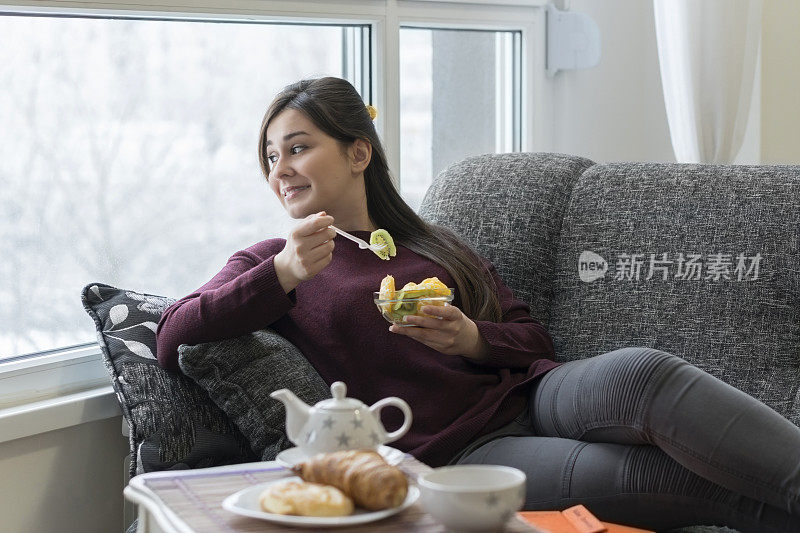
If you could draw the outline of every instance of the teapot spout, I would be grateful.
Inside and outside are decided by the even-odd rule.
[[[270,393],[271,397],[283,403],[286,410],[286,432],[289,439],[297,445],[299,443],[302,429],[306,424],[310,415],[311,407],[304,402],[288,389],[283,388]]]

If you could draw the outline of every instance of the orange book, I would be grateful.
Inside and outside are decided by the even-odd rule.
[[[524,511],[516,514],[526,522],[547,533],[656,533],[654,531],[600,521],[583,505],[577,505],[561,511]]]

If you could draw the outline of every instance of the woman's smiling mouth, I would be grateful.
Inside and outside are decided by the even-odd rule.
[[[288,200],[293,198],[300,194],[304,191],[311,188],[308,186],[291,186],[293,187],[288,187],[282,190],[282,193],[285,200]]]

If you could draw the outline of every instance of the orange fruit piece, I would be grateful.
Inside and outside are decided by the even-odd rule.
[[[395,280],[392,275],[387,275],[381,282],[379,290],[379,297],[382,299],[389,299],[393,298],[395,291]]]
[[[425,289],[429,291],[425,296],[446,296],[450,294],[450,289],[441,281],[436,277],[427,278],[420,283],[416,288]]]

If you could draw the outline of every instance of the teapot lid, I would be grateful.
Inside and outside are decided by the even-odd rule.
[[[343,410],[352,410],[365,407],[365,404],[357,399],[345,397],[347,389],[345,383],[338,381],[331,385],[331,391],[333,398],[321,401],[314,406],[322,409]]]

